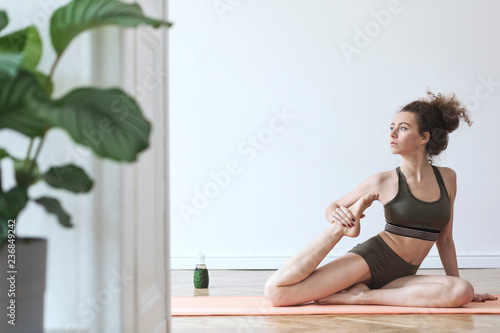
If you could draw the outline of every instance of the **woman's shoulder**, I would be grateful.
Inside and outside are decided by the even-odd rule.
[[[446,188],[450,197],[450,199],[455,198],[457,189],[457,177],[456,173],[452,168],[446,167],[437,167],[443,179]]]
[[[388,182],[393,182],[398,180],[397,176],[396,169],[392,169],[394,170],[385,171],[374,174],[367,180],[371,182],[372,183],[377,185],[381,185],[384,184]]]
[[[443,167],[437,166],[437,167],[443,178],[446,182],[447,179],[451,181],[456,181],[456,176],[457,178],[456,172],[451,168],[447,167]]]
[[[398,176],[395,169],[391,170],[385,171],[374,174],[366,181],[369,183],[369,188],[371,192],[375,192],[379,194],[379,201],[384,204],[390,201],[397,194],[398,188]]]

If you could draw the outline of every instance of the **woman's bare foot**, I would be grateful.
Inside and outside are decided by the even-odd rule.
[[[346,305],[353,304],[362,304],[363,296],[366,292],[370,290],[367,286],[368,285],[361,283],[355,285],[344,291],[336,293],[326,297],[314,301],[319,305],[334,304],[342,304]]]
[[[374,193],[368,193],[362,197],[351,206],[350,205],[349,209],[355,217],[355,221],[353,222],[354,226],[352,227],[342,227],[345,236],[352,237],[357,237],[360,233],[360,219],[364,211],[369,207],[370,207],[373,202],[378,199],[379,195]]]

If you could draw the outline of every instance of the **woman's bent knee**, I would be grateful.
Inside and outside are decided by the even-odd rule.
[[[270,281],[268,280],[265,285],[264,289],[264,293],[265,297],[269,304],[275,307],[280,307],[285,306],[296,305],[298,304],[295,295],[297,290],[292,286],[278,286]]]
[[[284,306],[284,290],[282,287],[278,287],[268,283],[265,284],[264,293],[265,297],[268,303],[273,306],[276,307]]]
[[[458,278],[453,282],[452,291],[452,304],[449,305],[452,307],[460,307],[464,305],[469,303],[473,299],[474,293],[474,289],[470,282],[460,278]]]

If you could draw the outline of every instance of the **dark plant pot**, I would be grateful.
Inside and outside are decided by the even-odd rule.
[[[29,238],[19,238],[15,240],[15,268],[9,266],[14,263],[8,260],[13,258],[8,256],[9,252],[8,244],[4,244],[0,249],[0,267],[1,271],[0,286],[0,332],[4,332],[43,333],[44,296],[46,275],[46,262],[47,242],[45,239]],[[15,322],[15,326],[8,322]],[[11,305],[15,303],[15,308]]]

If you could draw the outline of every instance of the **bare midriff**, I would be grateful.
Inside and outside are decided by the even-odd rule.
[[[434,241],[430,241],[407,237],[394,234],[384,231],[379,234],[389,247],[403,259],[409,263],[413,265],[420,265],[425,258],[428,254],[434,243]]]

